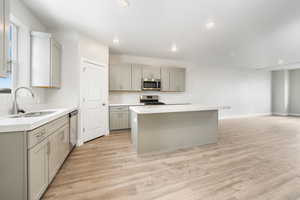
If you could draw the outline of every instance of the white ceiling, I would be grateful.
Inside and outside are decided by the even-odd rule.
[[[216,65],[250,67],[260,67],[276,65],[279,59],[289,62],[299,61],[300,57],[293,51],[300,50],[299,35],[300,15],[299,9],[300,5],[300,0],[176,0],[129,0],[130,4],[129,8],[121,8],[117,0],[23,0],[28,7],[50,28],[71,28],[88,35],[110,46],[113,53],[122,53],[145,56],[191,60],[203,65]],[[208,20],[213,20],[216,25],[214,29],[208,30],[204,27]],[[173,53],[170,49],[175,42],[180,51]],[[115,46],[112,42],[115,37],[119,38],[120,44]]]

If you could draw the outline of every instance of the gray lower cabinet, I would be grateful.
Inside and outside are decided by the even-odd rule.
[[[23,132],[10,132],[6,133],[0,133],[0,170],[0,199],[7,200],[27,200],[27,157],[28,159],[27,150],[27,143],[26,134]]]
[[[128,129],[130,128],[129,115],[129,107],[127,106],[117,106],[115,107],[110,107],[110,130],[117,130]]]
[[[0,188],[0,199],[32,200],[36,200],[40,199],[66,158],[70,151],[69,144],[69,119],[67,115],[28,132],[4,133],[0,133],[0,167],[1,171]]]
[[[44,141],[38,144],[34,147],[28,151],[28,189],[29,199],[32,200],[38,200],[43,194],[47,187],[49,183],[48,168],[49,148],[49,144],[48,139],[45,139]]]
[[[69,142],[68,144],[69,138],[68,140],[69,134],[69,127],[70,126],[66,125],[65,126],[61,128],[50,136],[49,137],[49,182],[51,182],[56,174],[60,167],[63,163],[69,152]]]

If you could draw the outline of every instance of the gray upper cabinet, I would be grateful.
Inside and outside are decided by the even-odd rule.
[[[170,68],[165,67],[161,68],[161,91],[165,91],[166,92],[170,91],[170,74],[171,68]]]
[[[162,70],[158,67],[144,66],[143,65],[142,74],[142,78],[145,79],[160,79],[161,77],[160,70]]]
[[[141,86],[142,80],[142,66],[137,64],[132,64],[132,74],[131,85],[132,83],[131,88],[131,90],[136,91],[141,91],[142,84]]]
[[[162,83],[162,87],[161,91],[168,92],[184,92],[185,90],[185,80],[186,72],[185,68],[167,67],[165,67],[161,69]]]
[[[171,68],[170,73],[170,91],[179,92],[184,92],[185,90],[185,69],[183,68]]]
[[[110,76],[109,85],[110,91],[127,91],[131,90],[131,64],[113,64],[115,65],[110,65],[110,69],[109,78]]]
[[[53,40],[51,42],[51,76],[52,82],[51,86],[55,88],[60,88],[61,84],[61,59],[62,51],[61,46],[57,41]]]
[[[185,79],[186,73],[185,68],[171,67],[161,67],[163,68],[149,66],[140,64],[111,64],[110,67],[110,76],[109,85],[110,91],[141,91],[142,85],[142,79],[161,79],[161,92],[185,92]]]
[[[0,77],[7,77],[8,67],[8,52],[9,40],[8,42],[9,36],[9,17],[10,11],[9,4],[10,0],[0,0],[0,26],[1,24],[0,33]]]
[[[47,33],[37,32],[32,32],[31,35],[31,82],[33,87],[48,88],[60,88],[61,84],[61,60],[62,48],[60,44],[53,38],[51,34]]]

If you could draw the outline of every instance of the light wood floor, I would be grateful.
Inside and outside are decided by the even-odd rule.
[[[95,140],[74,150],[44,196],[44,200],[88,200],[92,199],[99,200],[187,200],[242,200],[246,199],[261,200],[300,200],[300,118],[268,117],[255,117],[257,118],[234,119],[221,121],[219,130],[220,136],[218,144],[192,148],[169,153],[163,153],[138,157],[134,152],[130,143],[128,133],[124,132]]]

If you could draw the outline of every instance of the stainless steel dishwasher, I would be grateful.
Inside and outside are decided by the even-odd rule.
[[[77,143],[78,133],[78,111],[76,111],[78,110],[74,111],[69,114],[70,122],[70,150],[71,150],[75,147]]]

